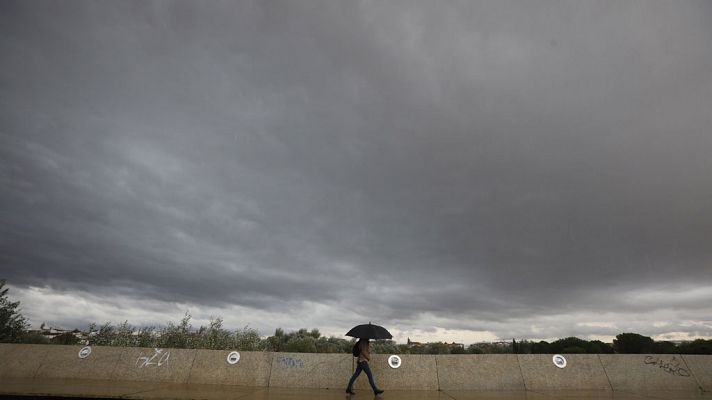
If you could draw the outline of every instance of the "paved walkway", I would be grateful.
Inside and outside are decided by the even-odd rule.
[[[161,399],[194,400],[238,399],[243,400],[363,400],[367,399],[392,400],[712,400],[712,393],[660,392],[643,393],[600,391],[554,391],[550,392],[516,391],[483,392],[477,391],[389,391],[377,397],[370,391],[357,390],[355,395],[347,396],[342,389],[297,389],[211,385],[179,384],[127,381],[67,380],[0,378],[0,396],[44,396],[156,400]]]

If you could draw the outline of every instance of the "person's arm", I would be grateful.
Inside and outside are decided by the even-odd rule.
[[[366,344],[361,347],[363,347],[362,352],[363,357],[368,361],[370,361],[370,345],[371,344],[367,343]]]

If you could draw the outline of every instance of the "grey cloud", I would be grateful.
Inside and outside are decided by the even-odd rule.
[[[706,76],[712,63],[708,3],[612,2],[602,4],[410,2],[215,3],[201,8],[186,2],[105,4],[81,2],[61,6],[36,2],[4,2],[0,16],[0,52],[7,55],[0,64],[0,154],[2,275],[19,287],[49,285],[62,291],[93,291],[107,296],[126,290],[151,300],[191,302],[207,307],[234,303],[265,310],[293,309],[310,300],[408,325],[427,313],[494,323],[510,318],[563,315],[564,309],[642,311],[666,307],[655,302],[631,303],[622,294],[667,283],[705,286],[710,280],[712,217],[709,207],[712,136],[707,135],[712,86]],[[697,303],[690,298],[675,304],[693,309]],[[365,279],[369,298],[353,282]],[[566,329],[579,332],[571,320]]]

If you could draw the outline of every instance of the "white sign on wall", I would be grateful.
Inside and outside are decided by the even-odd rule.
[[[84,359],[88,357],[90,355],[92,350],[91,347],[87,346],[85,346],[79,351],[78,356],[80,359]]]
[[[396,355],[391,355],[388,359],[388,363],[390,367],[396,369],[400,367],[402,362],[400,357]]]
[[[564,356],[559,354],[557,354],[553,356],[552,360],[555,366],[559,368],[565,368],[567,364],[567,362]]]
[[[237,363],[240,359],[240,353],[236,351],[232,351],[234,352],[230,352],[227,357],[227,362],[231,365],[233,365]]]

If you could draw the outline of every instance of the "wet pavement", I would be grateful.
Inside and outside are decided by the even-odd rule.
[[[300,389],[188,384],[174,384],[166,383],[125,381],[71,380],[64,379],[58,380],[9,379],[3,377],[0,381],[0,396],[49,396],[83,398],[108,398],[156,400],[161,399],[199,400],[228,399],[253,400],[360,400],[364,399],[391,400],[626,400],[712,400],[712,393],[684,392],[647,392],[579,391],[494,391],[490,392],[478,391],[412,391],[394,390],[375,397],[370,390],[356,390],[356,394],[351,396],[345,394],[343,389]]]

